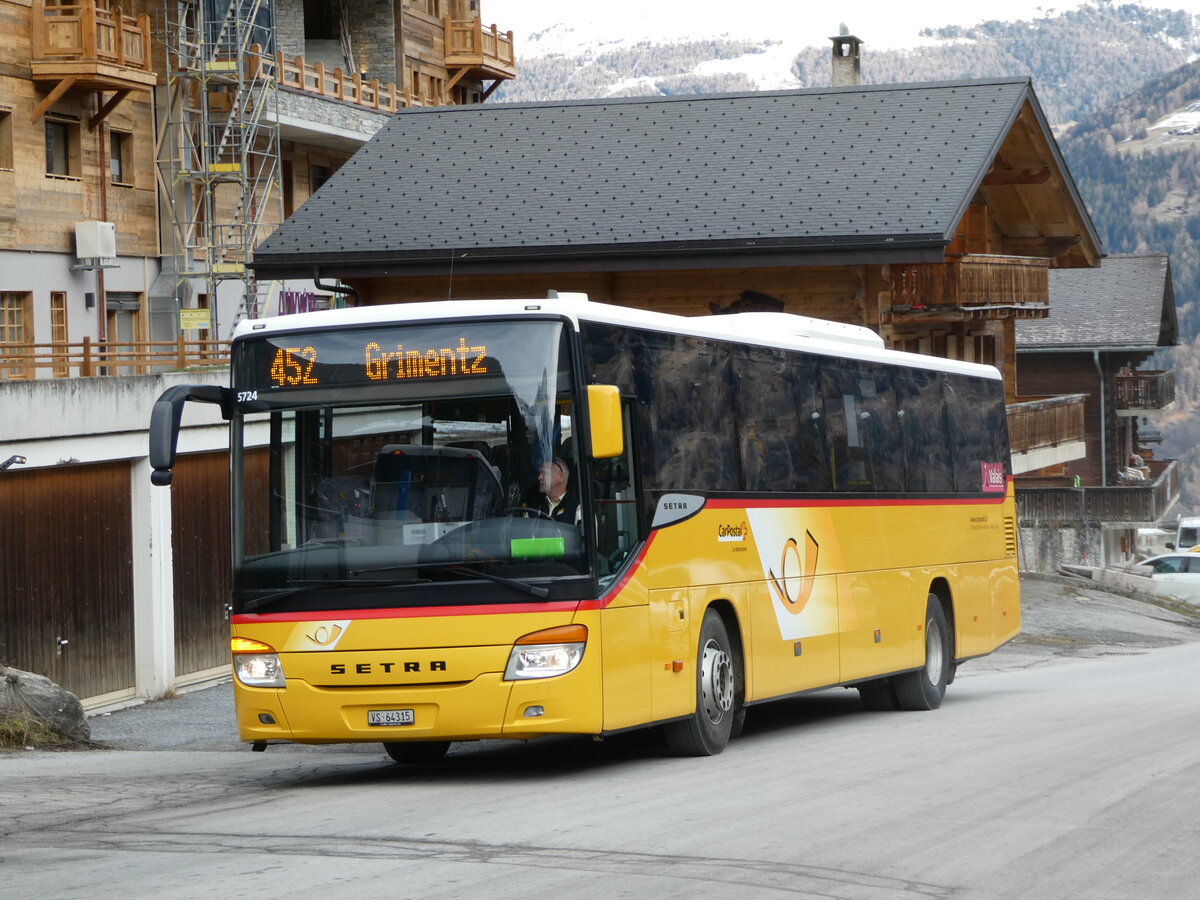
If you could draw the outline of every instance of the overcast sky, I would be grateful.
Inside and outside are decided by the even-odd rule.
[[[1010,0],[998,5],[984,5],[958,0],[842,0],[828,5],[810,0],[629,0],[606,0],[602,3],[586,3],[581,0],[480,0],[481,15],[485,23],[494,23],[503,31],[513,30],[519,56],[523,51],[522,43],[538,32],[561,23],[574,29],[576,41],[592,34],[597,41],[649,37],[661,41],[699,36],[776,37],[798,46],[823,45],[825,38],[836,34],[843,21],[851,32],[878,49],[914,45],[919,29],[953,24],[972,25],[986,19],[1003,18],[1009,20],[1038,18],[1080,6],[1078,0],[1054,3],[1043,0]],[[1200,12],[1200,0],[1170,0],[1142,5]]]

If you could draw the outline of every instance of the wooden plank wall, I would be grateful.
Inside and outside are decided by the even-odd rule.
[[[181,676],[229,663],[229,625],[226,610],[232,584],[231,570],[229,457],[226,451],[181,456],[176,465],[172,491],[172,530],[176,673]],[[261,485],[267,484],[268,457],[265,448],[247,452],[248,483]],[[265,519],[251,517],[247,529],[265,531]]]
[[[230,553],[229,458],[226,452],[180,456],[176,466],[172,490],[172,531],[176,674],[182,676],[229,662],[229,627],[225,612],[231,585]]]
[[[127,462],[27,471],[0,471],[0,662],[46,676],[83,698],[134,687],[132,571],[130,507],[130,470]],[[69,642],[59,650],[59,639]]]
[[[0,172],[0,247],[25,251],[74,252],[74,223],[83,220],[105,220],[116,224],[118,252],[123,255],[150,256],[157,255],[154,128],[149,93],[133,93],[121,102],[95,131],[88,131],[87,122],[111,95],[73,88],[50,109],[49,114],[63,116],[78,124],[81,167],[78,178],[59,178],[46,176],[44,119],[31,123],[31,114],[55,83],[30,81],[31,37],[29,3],[0,0],[0,107],[10,111],[13,149],[13,170]],[[111,185],[107,165],[111,129],[133,135],[133,176],[129,185]]]
[[[440,276],[352,281],[366,303],[389,303],[437,299],[544,298],[549,290],[586,293],[595,301],[689,316],[710,314],[710,303],[727,308],[744,290],[753,290],[782,299],[785,311],[838,321],[874,325],[878,320],[877,304],[867,297],[876,297],[883,284],[877,272],[843,267],[815,267],[806,269],[784,268],[742,268],[725,270],[525,274],[492,276]]]

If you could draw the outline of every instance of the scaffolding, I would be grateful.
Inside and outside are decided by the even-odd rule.
[[[165,45],[167,84],[158,107],[159,120],[156,147],[160,188],[171,233],[163,245],[171,245],[177,310],[189,304],[192,280],[203,279],[208,300],[210,335],[219,336],[219,287],[230,282],[242,283],[236,319],[256,318],[264,308],[269,284],[260,286],[249,266],[256,245],[283,219],[277,85],[273,70],[274,22],[270,0],[164,0],[158,32]]]

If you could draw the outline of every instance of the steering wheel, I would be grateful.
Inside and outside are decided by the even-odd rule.
[[[551,521],[555,521],[550,514],[540,509],[520,506],[513,506],[502,511],[501,515],[506,516],[519,516],[541,518]]]

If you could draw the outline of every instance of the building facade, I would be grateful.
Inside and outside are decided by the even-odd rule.
[[[327,303],[330,295],[309,277],[261,284],[243,268],[259,242],[315,192],[400,107],[482,102],[501,81],[516,74],[511,35],[483,25],[477,0],[345,0],[328,3],[282,0],[278,3],[154,0],[86,0],[67,6],[43,0],[0,0],[0,380],[92,374],[93,362],[121,360],[116,372],[148,371],[140,342],[189,339],[189,357],[204,358],[203,340],[226,340],[233,322],[243,316]]]

